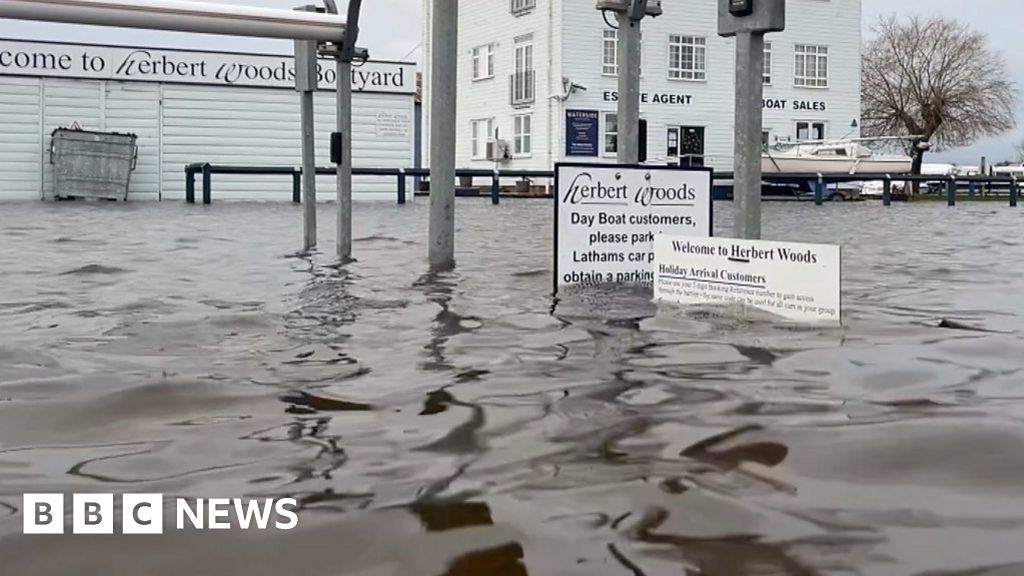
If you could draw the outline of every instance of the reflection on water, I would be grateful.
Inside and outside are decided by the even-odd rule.
[[[0,574],[33,575],[80,573],[410,576],[628,575],[777,576],[826,575],[988,576],[1024,574],[1024,444],[1021,324],[1023,271],[1018,211],[991,207],[766,205],[766,237],[844,245],[844,328],[799,327],[731,316],[726,310],[656,306],[644,290],[607,286],[550,295],[551,211],[547,203],[509,202],[499,207],[468,201],[459,205],[459,268],[446,274],[425,272],[426,206],[357,206],[357,262],[337,265],[325,229],[321,253],[295,254],[300,209],[289,205],[221,204],[211,209],[173,204],[9,204],[0,210]],[[300,501],[302,522],[292,533],[169,533],[156,540],[121,537],[36,539],[20,536],[22,492],[150,492],[197,497],[292,496]],[[721,232],[731,229],[731,205],[721,204],[715,217]]]

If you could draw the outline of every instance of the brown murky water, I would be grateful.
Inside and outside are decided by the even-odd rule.
[[[623,290],[550,297],[551,211],[547,203],[509,202],[497,208],[469,200],[459,205],[459,269],[452,274],[425,275],[426,206],[357,205],[357,264],[333,266],[332,206],[321,207],[323,254],[292,255],[301,238],[299,208],[282,204],[220,204],[207,209],[176,204],[13,204],[0,206],[0,575],[347,575],[359,576],[664,575],[750,576],[857,575],[1024,575],[1024,475],[1023,214],[1001,206],[768,205],[766,238],[843,243],[846,323],[843,329],[802,328],[655,306],[644,292]],[[169,532],[162,536],[22,536],[20,507],[23,492],[156,492],[190,497],[295,496],[303,502],[299,528],[289,532]],[[718,204],[718,229],[729,231],[731,205]],[[944,317],[979,330],[936,327]]]

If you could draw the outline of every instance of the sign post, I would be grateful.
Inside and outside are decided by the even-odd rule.
[[[303,197],[303,227],[304,249],[309,250],[317,246],[316,181],[315,138],[314,119],[314,93],[318,90],[317,45],[316,40],[296,40],[295,45],[295,58],[296,62],[295,87],[300,94],[301,114]],[[295,9],[299,11],[315,12],[317,7],[310,5]]]
[[[735,236],[739,238],[759,239],[761,235],[761,171],[763,115],[764,35],[768,32],[785,30],[785,0],[719,0],[719,36],[736,38],[735,148],[734,167]]]
[[[663,166],[623,166],[603,164],[566,163],[556,165],[555,270],[555,288],[574,285],[619,284],[653,285],[654,279],[654,240],[657,235],[666,233],[701,238],[711,237],[713,229],[712,174],[711,168],[683,168]]]
[[[646,16],[656,17],[662,14],[661,0],[598,0],[597,9],[605,13],[612,12],[616,15],[618,26],[618,101],[616,118],[618,130],[617,155],[619,164],[634,164],[640,161],[640,120],[639,115],[640,97],[641,49],[641,21]]]

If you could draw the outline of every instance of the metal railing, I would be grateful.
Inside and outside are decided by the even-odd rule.
[[[1020,194],[1020,180],[1012,175],[971,176],[894,174],[877,173],[845,174],[789,173],[763,175],[764,183],[785,183],[799,181],[809,183],[816,204],[823,204],[827,197],[827,185],[857,182],[883,182],[882,200],[887,207],[893,201],[893,183],[903,183],[907,185],[914,183],[925,184],[944,189],[947,203],[952,207],[956,204],[958,192],[965,190],[972,194],[986,191],[1007,191],[1010,206],[1017,206]],[[212,201],[212,178],[214,174],[253,175],[278,175],[291,177],[293,202],[301,203],[301,168],[290,167],[221,165],[196,163],[185,166],[186,188],[186,201],[194,204],[196,200],[196,175],[202,175],[202,202],[209,205]],[[502,178],[516,178],[520,180],[544,179],[553,180],[555,175],[551,170],[511,170],[457,169],[455,177],[489,178],[492,203],[499,204]],[[429,168],[353,168],[353,176],[396,177],[398,204],[405,204],[407,200],[407,178],[430,178]],[[714,172],[713,180],[720,183],[734,180],[733,172]],[[333,167],[317,168],[317,175],[334,175],[338,170]]]
[[[298,167],[278,166],[261,166],[217,165],[206,163],[195,163],[185,166],[186,202],[191,204],[196,202],[196,176],[200,175],[202,179],[202,204],[212,204],[212,182],[214,174],[233,175],[268,175],[291,176],[293,203],[302,203],[302,169]],[[553,179],[554,175],[553,171],[529,170],[458,169],[455,177],[484,178],[490,179],[490,195],[493,204],[500,204],[501,186],[500,179],[505,178],[515,178],[520,180],[543,179]],[[407,178],[428,178],[431,171],[427,168],[353,168],[353,176],[372,176],[397,178],[397,204],[406,204],[408,195]],[[316,170],[317,175],[328,176],[338,173],[335,167],[321,167]]]

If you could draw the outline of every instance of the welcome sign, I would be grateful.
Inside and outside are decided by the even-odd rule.
[[[90,45],[0,40],[0,75],[13,75],[125,81],[136,81],[254,87],[294,88],[295,65],[293,56],[282,56]],[[353,91],[404,94],[415,94],[415,65],[407,63],[370,62],[352,68]],[[322,60],[319,64],[319,88],[334,89],[338,80],[334,60]]]
[[[663,166],[627,166],[604,164],[567,164],[556,164],[555,288],[571,285],[618,284],[652,285],[654,280],[654,239],[659,234],[672,234],[708,238],[713,233],[712,172],[710,168],[682,168]]]

